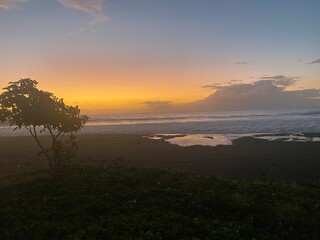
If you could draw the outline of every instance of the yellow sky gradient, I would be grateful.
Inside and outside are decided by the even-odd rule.
[[[26,59],[21,55],[18,61],[7,62],[7,68],[0,72],[0,87],[4,87],[10,81],[15,81],[21,78],[30,78],[38,81],[40,89],[52,92],[60,98],[64,98],[68,104],[75,105],[88,112],[108,112],[112,113],[131,112],[141,112],[150,111],[143,102],[152,101],[169,101],[175,103],[186,103],[203,99],[213,92],[206,90],[201,86],[212,83],[233,79],[241,73],[236,69],[231,70],[234,64],[230,63],[227,67],[218,62],[207,63],[197,59],[179,59],[168,56],[166,60],[162,57],[149,59],[143,57],[135,59],[131,56],[100,56],[95,53],[79,53],[75,55],[55,53],[51,51],[46,53],[43,57],[32,57],[26,65]],[[240,74],[247,76],[246,72]],[[19,55],[18,50],[14,55]]]
[[[173,103],[187,103],[203,99],[210,95],[214,91],[204,89],[201,87],[208,84],[228,82],[238,76],[240,80],[245,83],[254,81],[263,75],[258,71],[250,77],[251,68],[241,68],[230,65],[226,67],[220,66],[211,69],[209,68],[203,69],[195,67],[184,70],[182,66],[174,69],[163,67],[159,70],[140,67],[118,65],[107,69],[101,66],[94,66],[78,65],[74,63],[69,64],[62,62],[54,64],[43,64],[40,69],[37,63],[33,69],[24,69],[22,64],[18,67],[19,71],[14,71],[7,69],[0,73],[1,82],[0,87],[5,87],[9,81],[15,81],[20,79],[29,77],[38,81],[40,89],[46,90],[52,92],[60,98],[64,98],[66,102],[71,105],[78,105],[84,112],[91,113],[112,113],[135,112],[146,112],[150,110],[144,103],[150,101],[169,101]],[[290,86],[287,90],[297,90],[303,88],[315,88],[320,87],[313,75],[301,78],[294,86]]]
[[[154,76],[139,74],[127,76],[126,74],[110,73],[87,73],[83,74],[75,73],[68,73],[54,72],[49,75],[47,71],[41,72],[38,71],[34,74],[21,74],[21,76],[4,76],[0,79],[8,79],[8,81],[15,81],[22,77],[31,77],[39,82],[38,88],[52,92],[60,98],[64,98],[67,103],[73,105],[77,105],[85,111],[92,112],[143,112],[148,110],[143,103],[149,101],[170,101],[176,103],[190,102],[204,98],[211,93],[206,90],[202,89],[200,84],[198,85],[192,83],[190,78],[189,83],[185,84],[189,80],[184,76],[179,82],[179,77],[175,76],[165,76],[161,74]],[[1,87],[5,87],[6,83],[2,80]]]

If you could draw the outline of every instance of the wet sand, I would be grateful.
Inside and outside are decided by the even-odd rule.
[[[270,141],[248,137],[235,140],[233,145],[212,147],[201,146],[181,147],[168,143],[163,140],[152,140],[139,135],[113,134],[97,134],[93,135],[77,135],[79,149],[76,163],[93,164],[102,166],[117,165],[135,167],[149,167],[190,172],[205,175],[215,175],[221,177],[248,178],[267,178],[287,180],[320,185],[320,142],[296,142]],[[39,148],[31,137],[0,137],[0,177],[18,174],[24,172],[28,172],[40,169],[48,168],[48,162],[37,155]],[[47,141],[48,137],[42,137],[42,141]]]

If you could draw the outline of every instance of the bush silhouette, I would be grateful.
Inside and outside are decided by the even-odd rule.
[[[66,105],[63,100],[58,98],[52,93],[37,89],[38,81],[27,78],[14,82],[10,82],[8,87],[4,88],[4,92],[0,94],[0,122],[9,122],[10,126],[14,126],[14,130],[25,128],[33,137],[41,149],[41,153],[47,158],[52,169],[59,169],[74,157],[77,149],[74,133],[81,129],[88,120],[87,115],[81,115],[78,106],[75,107]],[[50,147],[46,149],[38,135],[43,132],[47,132],[51,139]]]

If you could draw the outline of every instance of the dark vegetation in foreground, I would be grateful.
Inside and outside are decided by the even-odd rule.
[[[123,168],[73,167],[58,175],[53,174],[49,171],[44,171],[25,176],[20,176],[19,183],[0,189],[1,198],[0,213],[0,239],[195,239],[320,239],[319,229],[320,223],[320,189],[316,187],[271,181],[222,179],[211,177],[202,177],[194,175],[156,170],[130,169]]]

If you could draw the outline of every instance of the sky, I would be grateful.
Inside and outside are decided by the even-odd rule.
[[[5,87],[9,82],[31,77],[39,82],[39,88],[52,92],[72,105],[77,105],[87,113],[102,113],[188,110],[240,109],[273,107],[303,107],[316,106],[320,85],[320,13],[320,0],[271,0],[265,1],[253,0],[67,0],[0,0],[0,87]],[[278,100],[271,103],[270,98]]]

